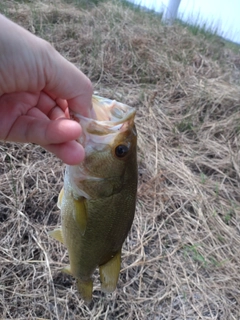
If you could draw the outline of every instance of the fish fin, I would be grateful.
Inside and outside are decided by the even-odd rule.
[[[67,274],[72,276],[71,268],[70,265],[67,266],[61,269],[61,271]]]
[[[84,201],[84,199],[83,197],[78,200],[74,199],[74,204],[75,208],[74,213],[74,217],[76,221],[77,222],[80,229],[81,234],[84,235],[86,229],[87,221],[87,214]]]
[[[61,209],[62,197],[63,199],[64,192],[64,188],[62,188],[59,194],[58,199],[57,205],[59,209]]]
[[[101,286],[102,291],[108,293],[113,292],[116,288],[120,271],[121,259],[121,250],[116,253],[114,257],[112,258],[106,263],[100,266],[99,267]]]
[[[90,303],[92,299],[93,283],[92,279],[90,279],[86,281],[84,281],[78,278],[77,281],[77,287],[78,291],[82,298],[85,302],[86,303]]]
[[[48,232],[49,235],[53,238],[57,240],[63,244],[64,244],[63,236],[62,232],[62,228],[59,228],[55,229],[51,231]]]
[[[80,294],[82,298],[86,303],[90,303],[92,299],[93,282],[92,279],[90,279],[86,281],[80,280],[82,279],[77,278],[76,283],[78,291]],[[61,271],[72,276],[73,276],[70,265],[69,265],[62,269],[61,270]]]

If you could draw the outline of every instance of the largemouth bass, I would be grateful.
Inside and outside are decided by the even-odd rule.
[[[50,232],[51,236],[60,241],[67,247],[70,265],[64,270],[76,278],[77,287],[83,299],[87,302],[91,301],[93,285],[92,275],[96,268],[99,267],[101,286],[102,291],[111,292],[115,290],[119,276],[121,259],[121,248],[133,222],[136,202],[137,184],[137,135],[134,123],[135,109],[118,102],[96,96],[93,96],[93,107],[97,120],[86,118],[78,114],[71,114],[72,118],[79,122],[82,128],[82,134],[78,141],[85,147],[85,160],[77,166],[67,166],[64,179],[64,186],[59,196],[58,205],[61,210],[62,227]]]

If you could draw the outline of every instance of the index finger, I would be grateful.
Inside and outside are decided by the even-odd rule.
[[[46,53],[45,51],[47,62],[45,65],[45,70],[46,84],[44,90],[47,94],[55,98],[66,99],[68,103],[68,107],[73,111],[82,115],[86,117],[92,117],[92,101],[93,88],[91,82],[87,76],[83,74],[80,70],[58,53],[50,44],[46,43]]]

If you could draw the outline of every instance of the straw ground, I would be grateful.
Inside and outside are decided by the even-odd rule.
[[[81,7],[80,1],[17,1],[9,0],[0,5],[2,12],[32,32],[50,41],[62,54],[85,72],[93,82],[95,89],[100,95],[115,99],[137,108],[139,174],[138,198],[134,223],[123,248],[122,268],[117,290],[111,295],[102,295],[96,272],[93,301],[88,308],[79,297],[73,278],[59,272],[68,262],[66,248],[47,236],[47,232],[60,224],[60,218],[56,203],[63,179],[64,165],[56,158],[36,145],[0,143],[1,168],[0,193],[0,319],[7,319],[146,319],[153,320],[240,319],[240,135],[240,55],[236,46],[234,51],[221,38],[200,35],[194,36],[188,28],[180,25],[168,27],[162,25],[159,17],[150,13],[143,13],[121,3],[105,1],[97,5]]]

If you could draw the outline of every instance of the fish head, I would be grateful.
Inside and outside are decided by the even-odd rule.
[[[69,176],[74,187],[74,191],[75,197],[82,196],[88,198],[107,197],[114,193],[119,192],[128,181],[137,181],[137,134],[134,122],[135,113],[135,109],[124,104],[100,97],[93,96],[93,108],[96,115],[96,119],[90,119],[77,114],[72,114],[71,117],[80,123],[82,129],[82,133],[78,140],[83,146],[85,150],[85,160],[77,166],[68,166]]]

